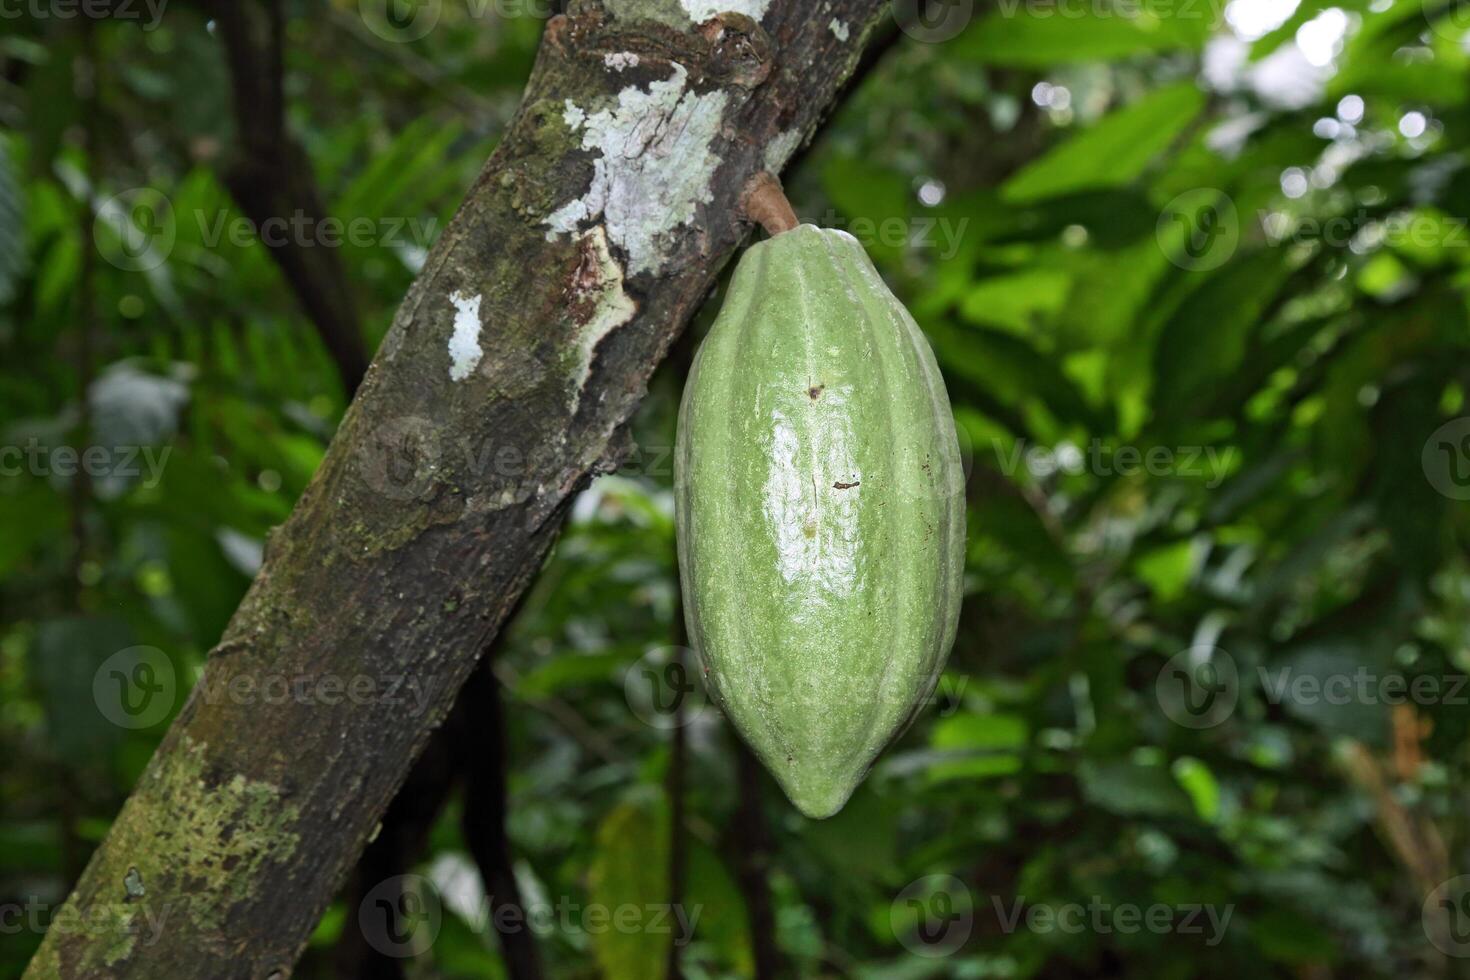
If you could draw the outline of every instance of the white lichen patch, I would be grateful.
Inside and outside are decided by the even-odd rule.
[[[641,60],[637,53],[629,52],[604,54],[604,64],[612,70],[619,71],[638,66]]]
[[[579,129],[585,121],[586,117],[585,112],[568,98],[565,102],[563,118],[569,129],[574,130]]]
[[[772,173],[780,173],[798,148],[803,137],[799,130],[793,129],[778,134],[767,146],[763,155],[763,160],[766,170]]]
[[[829,25],[829,28],[839,41],[844,42],[848,41],[850,36],[850,30],[848,24],[834,17]]]
[[[582,197],[563,206],[548,217],[549,236],[577,233],[584,222],[602,216],[609,239],[629,256],[628,275],[659,271],[665,263],[663,239],[676,228],[694,222],[698,204],[712,201],[711,180],[721,160],[710,148],[719,132],[729,97],[722,91],[700,94],[687,90],[688,71],[674,62],[671,78],[651,83],[646,92],[633,85],[619,92],[617,107],[589,114],[570,104],[563,116],[572,130],[583,129],[582,149],[599,151],[591,185]]]
[[[453,381],[459,382],[471,377],[484,355],[479,341],[481,326],[480,314],[482,302],[482,296],[466,297],[457,291],[449,297],[456,310],[453,332],[448,344],[448,351],[451,361],[450,376]]]
[[[583,314],[585,322],[575,344],[577,355],[573,378],[574,382],[573,414],[580,401],[580,394],[589,377],[596,348],[610,333],[631,321],[637,313],[636,303],[624,292],[624,274],[609,248],[607,236],[603,226],[598,225],[579,238],[579,249],[583,257],[572,288],[572,306],[574,310],[590,309],[590,314]]]
[[[699,24],[721,13],[730,12],[743,14],[758,22],[762,19],[770,4],[770,0],[680,0],[682,6],[694,23]]]

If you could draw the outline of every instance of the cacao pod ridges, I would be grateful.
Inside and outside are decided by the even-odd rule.
[[[819,818],[838,812],[889,742],[904,729],[933,689],[953,642],[962,592],[965,525],[962,466],[948,398],[931,349],[909,313],[887,288],[858,241],[846,234],[805,225],[750,247],[735,271],[722,311],[694,360],[681,409],[675,463],[678,545],[687,624],[713,696],[802,813]]]

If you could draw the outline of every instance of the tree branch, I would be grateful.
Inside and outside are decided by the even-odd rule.
[[[453,741],[460,758],[458,767],[464,777],[464,804],[461,832],[481,873],[493,927],[499,935],[507,973],[511,980],[539,980],[542,974],[535,936],[529,925],[513,867],[513,858],[505,823],[509,811],[506,784],[509,746],[501,686],[488,661],[475,670],[463,689],[455,713],[457,736]]]
[[[238,144],[232,161],[224,168],[224,180],[237,204],[257,229],[267,228],[273,219],[293,226],[297,217],[312,223],[327,215],[308,156],[287,130],[284,55],[285,18],[281,0],[196,0],[216,23],[229,67]],[[261,239],[320,336],[351,400],[367,370],[368,355],[347,273],[339,249],[306,246],[286,236],[275,240]]]
[[[762,805],[763,769],[755,755],[739,737],[731,736],[737,766],[738,808],[729,829],[727,849],[735,862],[737,882],[747,909],[754,967],[753,980],[773,980],[782,974],[782,959],[776,936],[776,928],[769,881],[772,852],[769,830]]]
[[[581,1],[549,23],[521,110],[411,290],[316,476],[287,523],[271,536],[263,566],[196,687],[61,913],[113,928],[50,931],[26,976],[257,980],[287,977],[322,911],[369,838],[384,808],[490,641],[543,562],[574,496],[594,474],[616,467],[626,451],[624,431],[655,368],[749,228],[736,217],[741,188],[760,169],[775,171],[810,136],[888,9],[884,0],[773,0],[760,24],[733,13],[690,26],[644,0]],[[308,679],[286,700],[248,697],[252,685],[274,678]]]
[[[395,902],[397,895],[383,895],[383,887],[410,873],[425,849],[431,829],[456,784],[457,766],[447,739],[434,738],[415,763],[403,785],[383,815],[380,831],[361,855],[345,893],[346,924],[333,953],[335,974],[343,980],[402,980],[404,959],[391,957],[373,946],[359,924],[360,909],[369,895]]]

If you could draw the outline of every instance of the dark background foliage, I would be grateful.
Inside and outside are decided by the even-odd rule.
[[[1470,961],[1466,731],[1470,716],[1470,418],[1469,62],[1463,4],[1430,0],[1000,0],[940,29],[910,22],[789,175],[787,188],[802,218],[859,236],[932,340],[949,384],[969,468],[969,568],[961,635],[935,700],[836,819],[806,822],[741,758],[728,727],[696,690],[670,713],[671,648],[681,644],[668,453],[686,349],[653,384],[628,467],[588,489],[493,667],[505,698],[509,843],[524,902],[552,913],[531,930],[549,976],[663,977],[672,936],[653,927],[600,928],[588,911],[670,902],[671,811],[683,813],[684,905],[701,916],[680,963],[687,977],[750,976],[759,956],[806,977],[1367,977],[1460,975]],[[228,29],[208,2],[122,5],[92,20],[60,0],[0,6],[0,747],[0,974],[17,975],[180,704],[341,418],[350,382],[239,203],[243,121],[226,55]],[[350,0],[296,0],[285,6],[284,130],[304,154],[323,215],[342,223],[344,242],[293,231],[291,248],[332,253],[369,351],[517,105],[548,5],[446,1],[423,36]],[[437,915],[401,969],[415,978],[507,976],[456,794],[430,825],[408,889]],[[359,908],[342,899],[324,916],[299,976],[334,976],[334,950],[359,929]],[[156,687],[156,709],[119,713],[117,674]],[[68,465],[66,448],[102,447],[98,466]]]

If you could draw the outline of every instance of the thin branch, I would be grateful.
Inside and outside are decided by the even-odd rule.
[[[460,757],[458,767],[465,779],[462,834],[480,870],[489,903],[491,922],[499,936],[508,976],[513,980],[539,980],[542,974],[535,937],[528,924],[513,868],[512,851],[506,829],[507,813],[508,736],[501,687],[487,657],[464,686],[455,714],[456,738],[452,739]]]
[[[674,723],[671,733],[671,749],[666,780],[666,789],[670,806],[669,839],[669,880],[668,885],[669,907],[676,910],[682,907],[685,898],[688,860],[688,837],[686,824],[687,714],[683,692],[678,695],[674,708]],[[666,975],[669,980],[683,980],[682,951],[688,937],[674,930],[669,944]],[[687,669],[685,652],[681,641],[677,647],[677,662]],[[675,634],[683,641],[683,632],[681,624]],[[682,625],[682,609],[675,611]]]
[[[762,803],[764,778],[760,762],[738,736],[732,736],[737,769],[738,807],[730,828],[727,851],[735,861],[737,883],[748,913],[754,967],[753,980],[773,980],[782,974],[782,958],[776,939],[776,927],[769,881],[769,873],[772,855],[770,836]]]
[[[345,896],[347,923],[333,952],[335,975],[342,980],[401,980],[405,976],[403,959],[389,956],[372,945],[358,924],[360,907],[368,895],[396,903],[398,896],[385,894],[384,889],[401,883],[400,877],[410,873],[426,849],[428,837],[455,784],[456,765],[447,740],[435,739],[418,759],[407,780],[383,816],[377,836],[362,853]]]
[[[224,180],[237,204],[258,230],[274,219],[295,227],[299,218],[311,225],[327,215],[307,154],[287,130],[284,55],[285,16],[281,0],[196,0],[213,20],[223,44],[230,73],[238,145],[232,162],[225,167]],[[336,367],[349,401],[364,377],[369,359],[346,270],[339,249],[312,247],[287,235],[272,241],[262,239],[304,311],[315,326]]]
[[[87,18],[82,18],[82,55],[74,64],[74,82],[80,110],[86,188],[78,196],[79,241],[90,241],[95,216],[90,203],[100,178],[98,129],[100,106],[100,88],[95,25]],[[90,247],[82,249],[77,289],[77,346],[75,351],[79,410],[76,434],[79,445],[90,446],[93,432],[90,393],[95,371],[96,299],[96,250]],[[91,508],[92,484],[87,467],[78,467],[73,475],[70,492],[71,553],[69,557],[65,590],[71,606],[79,613],[82,608],[82,571],[89,551],[88,516]],[[74,773],[65,769],[59,783],[61,826],[62,866],[68,885],[78,879],[85,866],[85,848],[78,831],[82,797]]]

